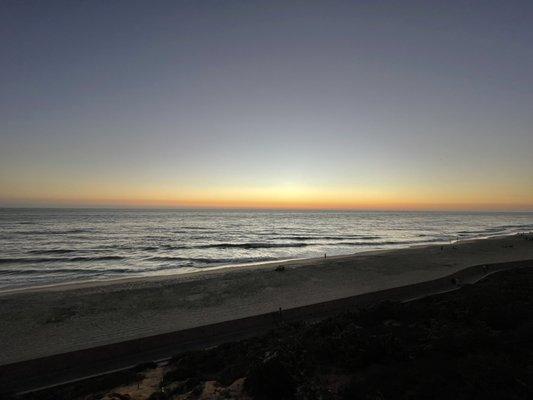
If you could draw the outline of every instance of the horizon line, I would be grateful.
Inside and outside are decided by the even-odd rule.
[[[368,208],[301,208],[279,207],[213,207],[191,206],[152,206],[148,205],[142,206],[137,206],[119,205],[115,206],[107,205],[42,205],[4,205],[0,204],[0,209],[12,209],[73,210],[156,210],[179,211],[263,211],[267,212],[272,211],[303,212],[387,212],[424,213],[424,212],[437,213],[533,213],[533,209],[462,209],[458,208],[442,209],[426,209],[378,208],[374,209]]]

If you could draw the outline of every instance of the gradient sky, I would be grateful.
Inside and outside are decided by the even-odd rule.
[[[533,2],[529,1],[145,1],[6,1],[0,2],[0,206],[173,206],[391,209],[470,209],[533,210]]]

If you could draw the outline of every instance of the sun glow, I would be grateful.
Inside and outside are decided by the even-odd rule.
[[[68,190],[52,192],[47,196],[29,193],[8,198],[7,202],[32,205],[85,206],[104,207],[108,206],[141,207],[226,208],[281,209],[345,209],[368,210],[531,210],[533,206],[533,196],[529,193],[525,193],[520,196],[505,195],[506,191],[502,190],[491,196],[488,189],[482,189],[459,192],[442,188],[438,190],[421,187],[398,188],[390,187],[317,187],[284,183],[285,184],[259,187],[217,187],[195,188],[150,187],[146,188],[136,187],[118,187],[83,188],[73,191]]]

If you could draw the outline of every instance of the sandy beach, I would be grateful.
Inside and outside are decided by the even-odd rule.
[[[146,278],[62,285],[0,293],[0,317],[2,321],[0,332],[0,365],[97,346],[265,313],[322,302],[428,280],[444,276],[470,266],[533,259],[533,241],[521,235],[468,241],[463,243],[361,253],[354,255],[226,268],[198,273]],[[279,264],[285,268],[282,272],[274,271]]]

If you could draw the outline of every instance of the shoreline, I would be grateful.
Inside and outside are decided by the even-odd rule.
[[[339,260],[350,259],[354,257],[393,252],[409,249],[422,249],[435,246],[452,246],[457,244],[457,240],[451,240],[449,241],[440,241],[416,244],[412,244],[395,248],[384,249],[364,250],[358,252],[346,254],[329,256],[326,258],[319,257],[301,258],[294,258],[237,264],[227,264],[202,268],[195,271],[166,273],[159,274],[149,273],[145,275],[137,276],[112,278],[99,280],[95,279],[84,280],[79,282],[71,281],[24,287],[7,289],[0,289],[0,297],[14,293],[28,293],[44,291],[54,291],[73,290],[92,287],[119,284],[123,284],[144,281],[161,281],[201,274],[207,274],[215,271],[232,270],[237,271],[242,269],[251,270],[256,270],[265,269],[273,265],[286,267],[309,263],[318,263],[325,260]],[[499,239],[523,235],[528,235],[532,232],[522,232],[491,236],[483,236],[461,240],[460,243],[468,243],[482,240]]]
[[[192,351],[214,346],[231,341],[236,341],[259,335],[283,323],[293,323],[305,321],[316,321],[361,307],[367,307],[386,301],[405,303],[458,290],[465,285],[473,285],[499,272],[533,267],[533,259],[507,263],[470,266],[443,277],[418,283],[377,291],[310,305],[248,317],[190,329],[168,333],[92,348],[4,365],[0,365],[0,381],[4,380],[3,386],[20,393],[29,393],[47,390],[81,381],[88,381],[92,378],[134,368],[142,363],[153,362],[160,363],[184,351]]]
[[[285,310],[438,279],[474,265],[514,262],[533,259],[533,236],[513,236],[467,241],[452,245],[432,245],[392,250],[370,251],[353,255],[288,261],[283,263],[263,264],[251,267],[231,267],[197,273],[128,279],[112,282],[55,286],[37,290],[25,290],[0,294],[0,317],[3,322],[0,332],[0,365],[38,358],[116,343],[269,313],[280,308]],[[284,271],[275,271],[274,265],[284,265]]]

